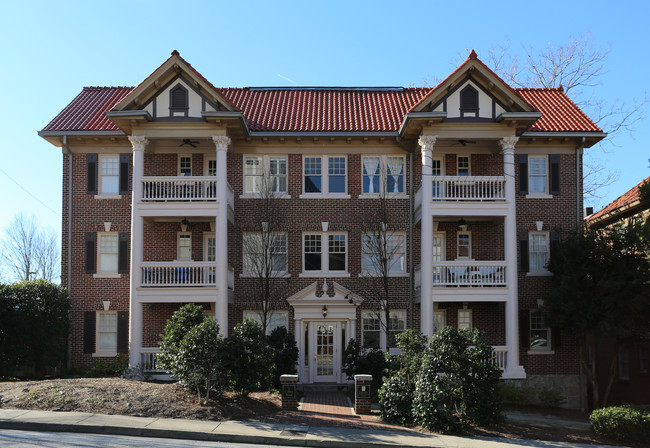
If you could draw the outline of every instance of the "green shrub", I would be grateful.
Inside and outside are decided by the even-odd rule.
[[[543,386],[537,391],[538,398],[540,405],[548,407],[558,407],[566,402],[566,397],[560,392],[555,389],[549,388]]]
[[[650,406],[615,406],[594,410],[590,416],[590,420],[595,432],[601,436],[610,437],[622,442],[637,443],[647,443],[650,438]]]
[[[381,415],[386,421],[402,425],[410,425],[413,421],[412,409],[413,401],[413,387],[409,384],[406,373],[400,370],[384,380],[383,384],[379,390],[379,400]]]
[[[269,388],[273,377],[273,368],[271,368],[273,360],[273,352],[267,344],[267,340],[262,331],[262,327],[251,319],[246,319],[243,323],[237,324],[232,333],[225,341],[223,363],[228,376],[231,389],[242,396],[246,396],[252,391]]]
[[[268,344],[273,351],[274,367],[273,384],[276,388],[280,389],[280,375],[287,374],[292,374],[296,373],[296,365],[298,361],[298,357],[299,353],[294,336],[283,326],[274,329],[268,339]]]
[[[447,327],[436,334],[431,340],[424,352],[422,363],[416,384],[413,402],[413,414],[417,422],[429,430],[445,432],[456,432],[463,429],[470,423],[483,425],[495,422],[501,417],[497,391],[501,371],[492,361],[492,348],[486,344],[483,336],[476,329],[472,332]]]
[[[92,367],[84,372],[84,377],[116,377],[122,375],[129,365],[128,360],[124,355],[119,354],[113,358],[112,358],[110,362],[105,362],[97,360],[93,360]]]
[[[172,377],[177,378],[171,373],[177,370],[175,365],[181,342],[188,332],[194,327],[202,323],[206,316],[204,310],[200,307],[192,303],[188,303],[175,312],[167,323],[161,336],[160,348],[161,352],[158,356],[158,365],[169,373]]]
[[[501,403],[509,405],[522,406],[527,406],[531,405],[533,401],[532,398],[534,394],[534,390],[528,387],[521,386],[508,382],[501,382],[498,387],[498,394]]]
[[[355,374],[371,374],[373,378],[371,389],[375,394],[382,384],[386,370],[389,366],[389,362],[386,358],[385,353],[378,349],[374,349],[364,350],[355,339],[350,339],[345,351],[343,361],[343,370],[349,379],[353,379]]]

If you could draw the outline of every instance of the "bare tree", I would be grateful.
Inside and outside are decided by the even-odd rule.
[[[386,180],[389,175],[385,167],[381,167],[379,176],[380,186],[376,199],[368,200],[370,208],[365,210],[361,223],[362,239],[362,273],[366,281],[366,286],[370,293],[370,299],[375,308],[386,338],[387,346],[390,346],[391,318],[391,273],[404,270],[406,241],[406,235],[397,229],[391,212],[393,208],[390,202],[395,193],[389,191]]]
[[[5,228],[5,238],[2,243],[2,252],[1,257],[3,266],[8,272],[9,277],[16,281],[40,278],[50,281],[57,280],[60,272],[60,252],[56,235],[51,229],[39,229],[35,216],[29,218],[21,213],[14,216],[13,221]]]
[[[608,145],[616,146],[616,137],[622,132],[632,133],[636,123],[644,117],[644,109],[648,100],[645,91],[642,98],[635,99],[631,103],[620,100],[609,102],[595,99],[594,89],[602,83],[602,77],[607,73],[605,65],[610,49],[597,47],[590,33],[573,38],[567,44],[555,45],[549,44],[544,49],[536,50],[530,47],[521,47],[521,51],[513,50],[509,41],[488,51],[486,64],[510,85],[514,87],[555,88],[562,86],[565,93],[601,127],[608,135],[598,146],[602,153],[608,153]],[[600,199],[605,195],[603,189],[612,184],[617,178],[617,174],[609,170],[596,154],[592,151],[586,156],[583,177],[585,198]]]
[[[285,276],[288,270],[287,233],[283,231],[284,220],[279,197],[286,188],[286,176],[279,176],[272,174],[265,170],[256,180],[257,197],[255,206],[256,214],[251,220],[243,224],[243,268],[244,274],[255,278],[256,290],[255,299],[263,330],[265,334],[270,321],[272,300],[280,288],[285,289],[286,285],[279,284],[274,280]]]

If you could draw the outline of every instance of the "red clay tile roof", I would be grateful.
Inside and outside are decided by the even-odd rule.
[[[633,204],[638,201],[639,201],[640,197],[639,187],[645,182],[650,182],[650,177],[648,177],[637,184],[637,185],[609,204],[602,209],[591,215],[585,218],[586,223],[590,223],[598,221],[609,215],[614,216],[625,207]]]
[[[106,116],[106,112],[110,110],[125,97],[128,93],[132,91],[133,87],[85,87],[80,94],[43,129],[43,131],[119,131],[120,129]]]
[[[542,116],[527,130],[531,132],[601,132],[603,131],[564,93],[562,87],[553,89],[535,89],[523,88],[515,90],[524,100],[540,112],[542,112]]]
[[[405,115],[431,92],[431,88],[220,88],[214,89],[228,102],[243,113],[251,131],[285,131],[289,132],[326,131],[397,131]],[[87,87],[60,113],[42,131],[118,131],[118,127],[104,115],[132,91],[133,87]],[[528,130],[539,132],[598,132],[602,131],[559,89],[515,89],[526,101],[544,115]]]

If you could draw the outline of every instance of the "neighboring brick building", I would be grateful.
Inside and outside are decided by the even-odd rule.
[[[282,220],[272,234],[278,236],[274,264],[281,274],[270,281],[275,292],[269,326],[286,325],[296,336],[300,352],[300,382],[345,382],[341,367],[342,349],[352,336],[369,346],[392,346],[381,330],[375,279],[367,250],[368,219],[385,210],[391,249],[390,289],[391,332],[414,326],[430,336],[441,324],[485,330],[506,378],[564,382],[577,391],[578,377],[576,342],[568,335],[554,334],[535,313],[540,295],[551,285],[545,265],[558,230],[582,223],[582,151],[605,136],[560,89],[511,89],[473,54],[436,88],[216,88],[175,53],[137,87],[87,87],[39,134],[63,150],[63,284],[69,288],[73,302],[72,363],[80,365],[128,351],[131,364],[150,363],[165,322],[183,302],[198,302],[216,317],[225,333],[244,317],[258,317],[256,278],[250,275],[251,250],[246,243],[260,237],[260,185],[270,180]]]

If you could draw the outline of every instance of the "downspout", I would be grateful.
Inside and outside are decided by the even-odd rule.
[[[582,165],[580,162],[580,156],[584,148],[586,137],[583,136],[580,144],[576,148],[576,185],[578,186],[582,185],[582,189],[584,189],[583,181],[582,176]],[[576,201],[577,224],[578,228],[581,228],[583,224],[582,214],[583,212],[580,200],[581,190],[580,188],[576,188]]]
[[[67,266],[66,279],[66,288],[69,292],[71,289],[71,270],[72,266],[71,262],[72,256],[72,250],[71,248],[72,240],[72,182],[73,156],[71,151],[67,144],[67,136],[63,135],[62,147],[68,159],[68,195],[67,202],[68,200],[67,209],[67,258],[66,262]],[[69,334],[68,338],[67,357],[66,367],[69,369],[71,366],[71,339]]]
[[[409,276],[409,283],[408,304],[409,302],[408,312],[409,328],[414,329],[414,324],[413,310],[414,302],[414,285],[413,256],[413,223],[414,203],[413,190],[414,192],[413,179],[413,148],[408,147],[403,144],[398,135],[395,140],[401,148],[409,152],[409,209],[408,242],[408,254]]]

